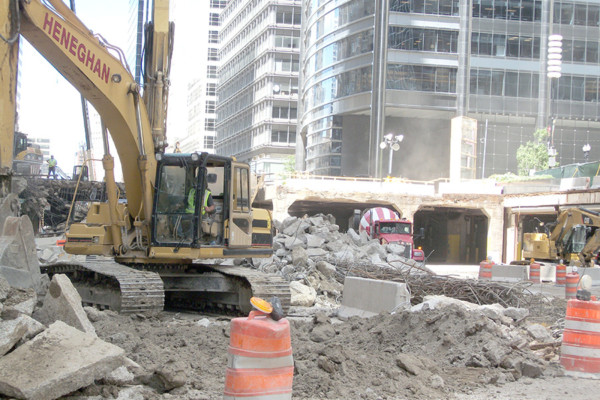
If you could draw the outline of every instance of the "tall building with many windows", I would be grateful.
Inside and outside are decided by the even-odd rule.
[[[191,18],[184,18],[184,31],[177,35],[178,22],[176,22],[176,33],[175,46],[181,50],[179,56],[183,55],[179,60],[179,64],[184,63],[189,64],[187,72],[178,72],[179,78],[188,78],[186,87],[187,99],[186,104],[181,104],[187,111],[185,115],[180,115],[187,120],[185,133],[174,132],[170,137],[179,137],[182,152],[205,151],[214,154],[216,130],[215,125],[217,96],[216,89],[218,80],[217,76],[219,43],[220,15],[226,5],[227,0],[210,0],[209,7],[194,1],[179,10]],[[197,52],[199,56],[196,61],[190,60]],[[175,145],[175,140],[170,140],[170,144]],[[178,56],[176,52],[174,58]]]
[[[391,175],[415,179],[434,179],[448,176],[451,141],[451,118],[458,116],[474,118],[477,123],[477,136],[456,151],[474,156],[462,158],[472,165],[476,177],[517,171],[516,153],[518,146],[532,139],[535,129],[548,128],[551,132],[548,145],[558,151],[557,160],[561,165],[584,161],[583,144],[591,145],[591,158],[600,156],[599,47],[600,2],[596,0],[583,1],[497,0],[303,0],[303,23],[299,127],[297,153],[300,167],[311,173],[329,175],[375,175],[393,157]],[[557,79],[546,78],[548,39],[551,34],[562,34],[562,76]],[[388,133],[405,136],[398,151],[378,147]]]
[[[216,154],[236,156],[240,161],[248,162],[253,170],[262,173],[276,173],[282,171],[287,160],[294,155],[295,150],[298,98],[298,82],[301,16],[301,2],[297,0],[230,0],[221,16],[219,85],[218,89]]]

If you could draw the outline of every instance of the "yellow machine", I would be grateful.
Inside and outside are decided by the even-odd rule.
[[[16,174],[34,176],[40,175],[43,162],[43,154],[39,145],[33,144],[29,144],[25,134],[20,132],[15,132],[14,141],[14,150],[13,169]]]
[[[90,31],[61,0],[11,0],[10,4],[18,4],[19,31],[95,108],[102,117],[105,153],[103,160],[108,196],[107,203],[92,203],[85,223],[73,224],[68,232],[64,248],[68,253],[100,257],[81,264],[59,264],[47,267],[49,273],[68,273],[85,302],[126,312],[162,309],[165,300],[175,307],[198,308],[213,306],[248,312],[250,296],[267,297],[277,294],[286,308],[289,304],[289,286],[284,280],[247,268],[209,264],[208,259],[264,257],[272,254],[271,217],[267,210],[252,210],[251,203],[249,166],[231,158],[203,153],[164,154],[167,143],[165,134],[168,81],[174,26],[168,21],[169,1],[154,0],[153,23],[146,30],[144,93],[122,62],[112,54],[118,50]],[[114,159],[109,153],[107,131],[111,135],[122,164],[127,203],[119,202],[114,177]],[[205,190],[210,190],[215,206],[215,214],[204,213]]]
[[[562,261],[575,265],[593,267],[600,247],[600,213],[582,208],[571,208],[561,211],[549,236],[544,233],[525,233],[523,241],[523,257],[526,261],[532,258],[537,260]]]

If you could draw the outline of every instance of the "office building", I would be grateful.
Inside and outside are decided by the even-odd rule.
[[[550,144],[558,151],[557,160],[561,165],[584,161],[583,145],[591,145],[590,158],[597,159],[600,154],[600,137],[598,80],[600,76],[598,49],[600,6],[599,1],[463,0],[304,0],[299,124],[297,166],[313,174],[385,176],[389,164],[392,176],[426,180],[449,177],[452,117],[466,117],[476,119],[478,136],[462,141],[457,150],[465,168],[470,168],[472,178],[517,171],[516,152],[520,145],[534,138],[532,134],[538,128],[551,127]],[[551,34],[562,34],[562,77],[547,79],[548,39]],[[398,151],[378,147],[389,132],[394,136],[403,135]]]
[[[239,160],[249,163],[254,171],[267,174],[282,172],[286,163],[295,153],[298,98],[298,77],[300,53],[301,2],[292,0],[230,0],[221,15],[219,82],[218,86],[216,154],[233,155]]]

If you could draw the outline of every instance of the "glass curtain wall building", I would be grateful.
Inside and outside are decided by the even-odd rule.
[[[558,151],[557,160],[561,165],[584,161],[583,144],[591,144],[591,160],[600,156],[599,85],[600,68],[598,50],[600,1],[474,0],[467,2],[456,0],[303,0],[303,55],[301,69],[301,105],[297,153],[305,163],[296,165],[314,174],[359,176],[374,174],[373,162],[387,164],[390,154],[394,157],[392,175],[421,180],[448,177],[451,117],[460,116],[475,118],[478,124],[477,177],[517,171],[516,150],[522,144],[533,139],[533,132],[538,128],[554,126],[551,143]],[[377,60],[383,60],[385,89],[383,98],[385,121],[382,134],[405,135],[398,152],[378,149],[371,116],[377,85]],[[547,42],[551,32],[563,35],[562,77],[551,81],[546,78]],[[383,29],[378,29],[378,15],[383,15]],[[387,15],[381,13],[381,4],[388,4]],[[385,51],[377,52],[377,43],[384,43]]]
[[[295,153],[298,98],[298,79],[301,19],[301,2],[297,0],[230,0],[221,15],[222,27],[220,34],[221,43],[217,111],[217,129],[216,154],[229,156],[233,155],[239,160],[249,163],[253,171],[266,174],[281,172],[287,159]]]

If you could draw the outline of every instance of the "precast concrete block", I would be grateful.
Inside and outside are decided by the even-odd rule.
[[[540,278],[542,282],[555,282],[556,280],[556,266],[555,264],[545,263],[541,263],[540,266]]]
[[[31,340],[0,359],[0,393],[10,397],[33,400],[52,400],[73,392],[109,375],[113,371],[124,364],[125,350],[103,341],[96,337],[82,332],[68,325],[61,321],[57,321],[44,331]]]
[[[577,269],[577,273],[581,276],[585,275],[589,275],[592,279],[592,286],[600,286],[600,267],[594,267],[592,268],[579,268]]]
[[[491,281],[508,282],[517,282],[524,281],[528,280],[528,270],[526,265],[515,265],[493,264],[492,267],[492,274]]]
[[[389,312],[410,307],[410,293],[406,285],[407,284],[394,282],[369,279],[354,277],[346,277],[344,284],[342,305],[338,312],[338,316],[343,317],[357,316],[368,317],[376,315],[382,312]]]

